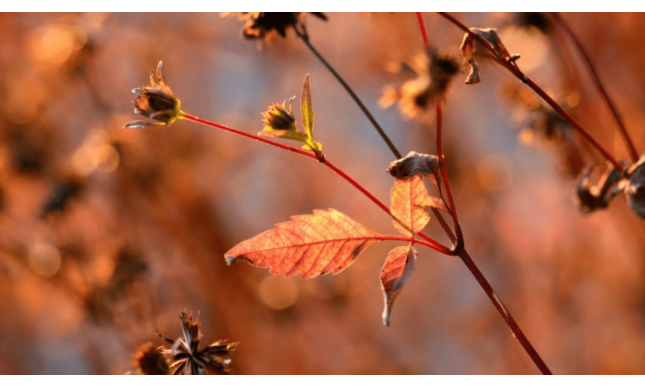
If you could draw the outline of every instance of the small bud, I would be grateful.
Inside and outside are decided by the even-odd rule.
[[[625,187],[624,191],[627,196],[628,204],[636,214],[645,219],[645,157],[643,155],[637,163],[632,166],[628,172],[629,178],[629,182]]]
[[[286,111],[286,101],[281,105],[277,103],[268,107],[267,111],[263,113],[264,130],[268,131],[275,130],[283,130],[296,131],[295,119],[293,113],[292,103],[296,97],[294,96],[289,101],[289,112]]]
[[[165,81],[165,74],[162,62],[160,60],[156,71],[151,71],[150,78],[150,85],[133,89],[132,92],[137,95],[134,104],[135,107],[134,112],[157,122],[135,121],[125,125],[124,128],[141,128],[153,125],[170,125],[181,116],[180,101],[174,95],[172,91],[167,85]]]
[[[432,173],[440,167],[439,160],[437,156],[426,154],[422,154],[411,151],[403,158],[391,162],[386,172],[392,176],[398,179],[406,178],[415,174],[427,175]]]

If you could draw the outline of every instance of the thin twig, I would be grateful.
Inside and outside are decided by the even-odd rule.
[[[422,38],[426,47],[429,48],[429,42],[424,22],[423,21],[421,12],[416,12],[417,19],[419,27],[420,27]]]
[[[468,34],[472,38],[488,50],[497,60],[495,60],[521,81],[526,84],[532,89],[548,104],[559,114],[575,129],[592,145],[601,153],[606,160],[613,164],[617,171],[622,172],[624,169],[623,165],[618,162],[610,152],[609,152],[588,133],[576,119],[567,112],[541,88],[530,79],[511,62],[497,59],[497,55],[495,50],[490,43],[478,35],[472,32],[468,27],[452,16],[444,12],[439,12],[439,14]]]
[[[384,131],[359,98],[352,89],[345,81],[312,45],[307,37],[296,28],[295,29],[296,33],[312,52],[331,73],[344,88],[352,98],[375,128],[383,140],[397,158],[402,158],[402,156]]]
[[[514,337],[517,339],[538,368],[544,375],[551,375],[552,373],[523,332],[500,298],[499,298],[490,284],[476,265],[465,249],[461,249],[458,253],[458,255],[471,272],[495,307],[502,316],[511,330]]]
[[[632,161],[636,162],[639,157],[632,140],[627,131],[626,127],[617,107],[607,92],[587,51],[572,30],[566,21],[556,12],[552,12],[552,16],[573,42],[579,53],[583,59],[590,74],[596,88],[605,101],[613,116],[619,128],[619,131],[628,150]]]
[[[455,204],[447,174],[442,145],[442,115],[441,102],[436,100],[436,120],[437,124],[436,129],[436,144],[439,161],[441,175],[448,199],[448,203],[450,208],[450,213],[453,219],[457,242],[455,249],[458,250],[464,246],[464,239],[462,230],[458,218]]]

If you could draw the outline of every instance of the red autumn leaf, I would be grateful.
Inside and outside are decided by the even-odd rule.
[[[410,245],[397,247],[389,253],[381,273],[381,282],[385,301],[385,305],[382,317],[384,325],[389,326],[390,316],[393,304],[395,300],[408,280],[415,266],[417,253],[413,247]]]
[[[417,174],[408,177],[395,180],[394,186],[391,191],[391,205],[390,209],[393,217],[393,225],[403,236],[411,236],[416,234],[426,226],[430,219],[430,215],[426,208],[433,202],[433,199],[429,196],[421,175]]]
[[[292,221],[278,224],[274,228],[238,244],[232,249],[226,253],[226,259],[229,265],[238,260],[245,260],[253,265],[270,268],[270,272],[274,274],[284,274],[288,276],[301,275],[305,279],[313,278],[331,272],[335,275],[350,265],[357,257],[363,251],[372,244],[379,241],[378,235],[339,211],[332,209],[326,210],[314,210],[313,215],[301,215],[292,217]]]

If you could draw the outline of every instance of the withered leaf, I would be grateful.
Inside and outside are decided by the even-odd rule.
[[[301,275],[303,279],[313,278],[330,272],[336,274],[346,268],[368,247],[378,241],[378,235],[344,214],[334,209],[326,210],[314,210],[313,215],[300,215],[292,217],[292,221],[278,224],[274,228],[245,241],[239,244],[225,254],[226,259],[229,265],[238,260],[245,260],[256,266],[270,268],[270,272],[274,274],[284,274],[288,276]]]
[[[389,326],[392,307],[395,300],[407,282],[415,266],[417,254],[415,249],[410,245],[408,246],[401,246],[394,249],[389,253],[381,273],[381,282],[384,295],[385,305],[382,317],[384,325]]]
[[[415,174],[428,175],[439,169],[440,165],[438,157],[434,155],[419,153],[411,151],[404,157],[390,163],[386,171],[390,175],[398,179],[407,177]]]

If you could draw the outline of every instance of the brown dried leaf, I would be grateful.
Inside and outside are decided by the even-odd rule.
[[[229,265],[238,260],[245,260],[256,266],[270,268],[270,272],[274,274],[283,274],[287,276],[302,275],[303,279],[313,278],[331,272],[337,274],[348,266],[369,246],[379,241],[376,234],[344,214],[334,209],[327,210],[314,210],[313,215],[301,215],[292,217],[292,221],[278,224],[274,228],[245,241],[239,244],[225,254],[226,259]]]
[[[437,156],[411,151],[404,157],[390,163],[386,171],[390,175],[398,179],[408,177],[415,174],[428,175],[439,169],[440,164]]]
[[[471,28],[470,30],[477,35],[489,42],[494,49],[498,57],[503,60],[507,60],[511,59],[511,56],[503,44],[496,31],[496,29],[492,28],[483,28],[485,29],[477,28]]]
[[[389,253],[381,273],[381,282],[384,295],[385,305],[382,317],[385,326],[389,326],[391,311],[395,300],[407,282],[415,266],[417,254],[415,249],[410,245],[408,246],[401,246],[394,249]]]
[[[410,236],[414,235],[420,231],[426,226],[430,219],[430,215],[426,208],[429,204],[435,203],[430,197],[420,174],[415,174],[410,177],[401,179],[396,179],[393,187],[391,191],[391,210],[394,226],[403,236]]]

